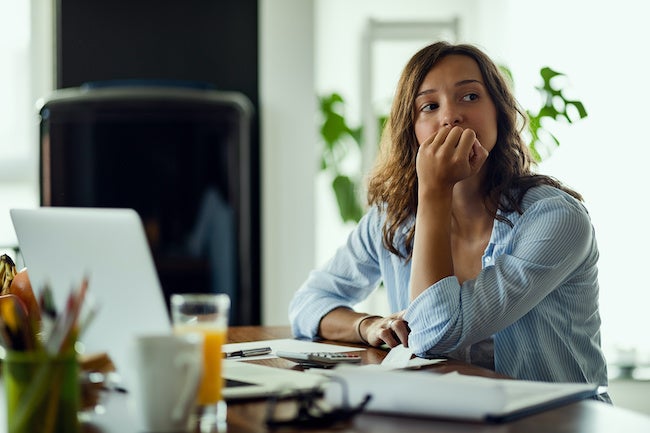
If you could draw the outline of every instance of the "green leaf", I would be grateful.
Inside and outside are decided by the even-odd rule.
[[[347,134],[348,128],[343,117],[341,115],[331,112],[325,119],[321,127],[321,135],[328,148],[333,148],[336,142],[341,139],[343,135]]]
[[[507,66],[503,65],[498,65],[498,67],[502,74],[505,78],[507,82],[511,89],[514,89],[514,81],[513,76],[511,71]]]
[[[587,112],[582,102],[575,100],[568,100],[564,102],[567,104],[565,105],[570,105],[574,107],[578,112],[579,116],[580,119],[584,119],[588,116]]]
[[[356,128],[350,129],[348,129],[348,133],[354,140],[359,148],[361,147],[362,139],[362,128],[361,126]]]
[[[325,157],[322,155],[321,154],[320,163],[320,170],[323,171],[327,169],[328,167],[327,161]]]
[[[548,133],[549,135],[556,147],[558,147],[560,146],[560,142],[559,141],[555,136],[555,135],[549,132]]]
[[[333,93],[318,97],[322,122],[320,126],[320,134],[323,144],[321,152],[320,169],[329,173],[334,177],[332,185],[343,222],[359,221],[363,212],[360,200],[356,193],[357,187],[354,181],[350,177],[341,175],[339,171],[339,164],[342,164],[348,155],[352,145],[352,140],[360,149],[362,145],[362,127],[353,128],[348,125],[344,114],[345,102],[339,93]]]
[[[536,145],[537,141],[532,141],[529,145],[529,149],[534,160],[534,161],[538,162],[538,163],[542,161],[541,155],[539,153],[536,147]]]
[[[541,108],[539,113],[537,117],[541,119],[542,118],[547,117],[551,118],[555,120],[560,114],[560,112],[553,106],[548,106],[548,105]]]
[[[337,201],[341,217],[344,222],[352,221],[357,222],[361,219],[362,211],[356,192],[356,184],[347,176],[339,175],[334,178],[332,185]]]
[[[569,113],[568,109],[572,107],[576,110],[580,119],[586,117],[587,113],[581,101],[568,100],[564,97],[562,88],[556,86],[563,83],[553,83],[553,78],[566,75],[547,67],[540,68],[540,75],[543,81],[543,85],[536,87],[545,102],[536,115],[533,115],[531,111],[526,110],[529,119],[528,126],[531,137],[528,147],[534,160],[538,163],[542,161],[541,149],[551,149],[560,145],[559,139],[546,128],[546,124],[542,125],[542,118],[551,119],[555,121],[563,117],[569,123],[574,123]]]
[[[333,108],[336,106],[344,103],[343,98],[337,93],[333,93],[329,95],[319,97],[320,105],[322,113],[331,113],[337,111]]]
[[[543,67],[540,71],[540,75],[541,75],[544,81],[545,85],[545,88],[547,86],[551,89],[550,82],[554,77],[558,76],[562,76],[565,75],[556,71],[555,71],[549,67]]]
[[[378,130],[380,133],[384,131],[383,130],[388,120],[388,115],[383,115],[378,117],[378,121],[379,125],[378,126]]]

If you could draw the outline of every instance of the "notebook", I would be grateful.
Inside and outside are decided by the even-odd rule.
[[[81,337],[86,353],[108,352],[122,378],[124,385],[128,390],[130,357],[128,350],[134,336],[142,334],[171,333],[171,324],[154,263],[139,215],[133,209],[42,207],[33,209],[11,209],[10,213],[20,248],[33,288],[37,293],[46,283],[50,285],[60,310],[72,287],[78,287],[85,274],[89,278],[88,295],[99,308],[94,320]],[[224,392],[225,400],[262,397],[285,391],[291,383],[296,390],[312,388],[320,378],[310,374],[235,361],[226,361],[224,371],[227,386]]]
[[[373,396],[365,410],[370,412],[475,421],[496,422],[504,422],[516,419],[575,401],[596,396],[599,391],[598,385],[581,383],[555,383],[493,378],[463,375],[457,373],[437,374],[431,372],[405,371],[384,371],[359,367],[340,367],[329,374],[338,378],[339,383],[332,382],[326,386],[325,399],[334,406],[340,405],[343,399],[342,389],[348,390],[346,396],[352,405],[357,404],[367,395]],[[340,383],[344,383],[346,387],[341,387]]]

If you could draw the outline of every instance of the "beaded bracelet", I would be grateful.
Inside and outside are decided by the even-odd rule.
[[[363,343],[368,344],[370,343],[365,339],[363,337],[361,333],[361,324],[366,320],[372,318],[380,318],[383,316],[373,315],[366,315],[358,319],[356,326],[356,331],[359,338]]]

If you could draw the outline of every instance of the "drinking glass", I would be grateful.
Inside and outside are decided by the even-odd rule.
[[[173,294],[170,301],[174,332],[180,334],[192,332],[202,334],[204,342],[203,351],[203,377],[200,384],[197,399],[197,413],[201,431],[213,431],[215,427],[218,431],[226,426],[227,407],[222,395],[223,380],[222,371],[222,345],[226,342],[229,311],[230,307],[230,298],[227,294],[197,293]]]

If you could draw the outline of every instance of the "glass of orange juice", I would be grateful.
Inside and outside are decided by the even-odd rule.
[[[212,431],[214,426],[219,430],[226,425],[227,406],[222,396],[223,379],[222,372],[222,345],[226,342],[230,302],[229,296],[225,294],[201,293],[191,293],[189,294],[172,294],[170,301],[174,332],[178,334],[187,333],[199,333],[203,335],[204,341],[204,350],[203,377],[198,391],[197,402],[197,412],[202,431]]]

